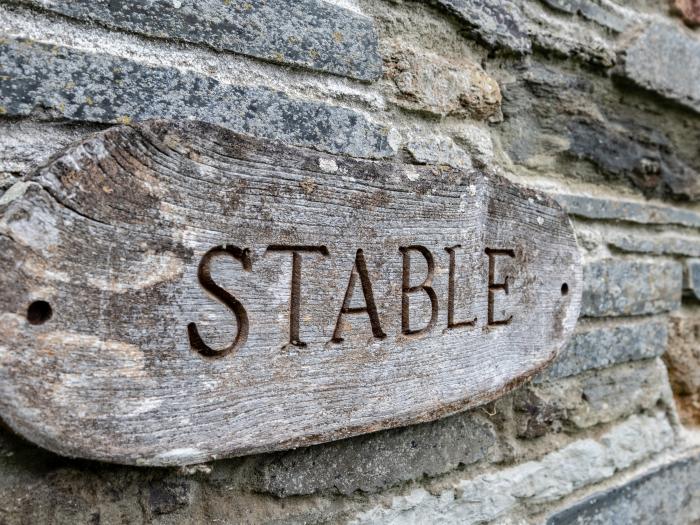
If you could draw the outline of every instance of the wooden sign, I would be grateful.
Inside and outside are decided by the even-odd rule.
[[[75,144],[0,198],[0,416],[17,433],[59,454],[130,464],[175,465],[317,443],[397,426],[432,420],[497,398],[538,372],[553,359],[576,324],[581,294],[580,257],[568,216],[551,199],[496,176],[441,167],[355,160],[245,137],[209,124],[156,122],[114,128]]]

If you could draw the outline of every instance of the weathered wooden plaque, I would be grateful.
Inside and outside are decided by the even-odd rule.
[[[0,415],[17,433],[59,454],[131,464],[174,465],[311,444],[391,427],[430,420],[493,400],[540,370],[553,359],[575,325],[580,303],[581,275],[579,254],[569,219],[553,200],[499,177],[444,168],[355,160],[253,139],[206,124],[154,122],[110,129],[68,149],[0,198]]]

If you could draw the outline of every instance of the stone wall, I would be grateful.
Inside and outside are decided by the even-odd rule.
[[[585,261],[583,309],[576,333],[557,361],[532,382],[487,406],[429,423],[285,452],[225,460],[178,469],[133,468],[65,459],[38,449],[5,430],[0,431],[0,523],[489,523],[689,523],[700,519],[700,393],[700,28],[700,3],[696,0],[437,0],[429,1],[389,0],[1,0],[0,11],[0,195],[57,150],[96,130],[156,117],[206,120],[241,132],[344,155],[408,163],[480,168],[550,192],[571,215]]]

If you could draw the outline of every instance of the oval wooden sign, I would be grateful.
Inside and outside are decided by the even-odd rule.
[[[568,217],[553,200],[496,176],[447,168],[349,159],[241,136],[209,124],[156,122],[112,128],[72,146],[0,198],[0,407],[2,419],[21,435],[59,454],[130,464],[175,465],[317,443],[396,426],[432,420],[497,398],[542,369],[553,359],[576,324],[581,294],[580,256]]]

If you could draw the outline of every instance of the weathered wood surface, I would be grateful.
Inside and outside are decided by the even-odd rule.
[[[10,190],[0,200],[0,415],[13,429],[39,445],[65,455],[132,464],[173,465],[317,443],[381,429],[435,419],[497,398],[543,368],[553,359],[575,325],[580,303],[581,273],[578,248],[567,216],[551,199],[496,176],[439,167],[355,160],[253,139],[204,123],[151,123],[113,128],[74,145]]]

